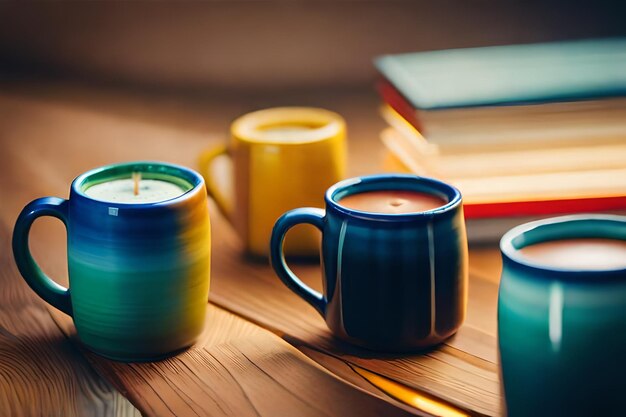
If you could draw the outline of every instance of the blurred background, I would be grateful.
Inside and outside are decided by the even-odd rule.
[[[0,2],[0,69],[3,77],[47,76],[179,91],[290,91],[342,85],[348,87],[370,86],[375,77],[371,58],[381,54],[438,49],[623,35],[626,31],[623,1],[603,1],[440,0],[377,0],[363,1],[333,0],[308,0],[256,1],[225,0],[221,1],[108,1]]]
[[[625,1],[477,0],[364,0],[50,1],[0,1],[0,244],[7,244],[16,217],[28,201],[46,195],[66,197],[72,178],[96,166],[134,160],[162,160],[198,168],[198,157],[206,149],[228,142],[230,121],[244,113],[264,107],[294,105],[325,107],[344,115],[348,126],[348,175],[353,176],[381,172],[389,156],[380,139],[380,132],[388,127],[378,111],[382,103],[373,86],[377,75],[371,60],[379,55],[453,48],[513,44],[626,35]],[[5,369],[10,369],[9,399],[18,407],[49,408],[55,415],[93,415],[93,407],[109,407],[115,390],[98,379],[86,362],[80,361],[46,311],[43,303],[30,291],[14,269],[9,274],[0,269],[0,279],[13,279],[14,288],[2,283],[0,323],[17,322],[18,337],[0,332]],[[481,278],[472,291],[467,323],[486,332],[475,339],[495,344],[478,350],[496,353],[496,284],[499,273],[499,257],[495,248],[472,255],[470,268],[493,282]],[[31,251],[47,272],[64,284],[67,280],[65,229],[61,222],[51,218],[35,222],[31,236]],[[239,260],[233,256],[213,263],[213,277],[227,277],[212,281],[211,290],[224,304],[230,291],[234,299],[242,299],[229,280]],[[211,222],[218,245],[227,254],[240,253],[240,242],[212,204]],[[498,411],[496,364],[480,365],[480,375],[470,379],[486,386],[483,402]],[[257,288],[277,281],[268,268],[263,278],[237,270],[254,306]],[[445,389],[468,397],[481,390],[456,382]],[[227,188],[230,180],[228,162],[210,173]],[[309,269],[307,284],[321,291],[318,269]],[[275,295],[285,303],[296,298],[281,286]],[[53,387],[49,376],[63,375],[63,383]],[[91,394],[92,387],[101,387],[105,401]],[[473,227],[493,230],[490,219]],[[36,378],[18,368],[29,363]],[[528,219],[520,213],[512,220],[518,224]],[[72,413],[54,403],[59,397]],[[551,170],[554,155],[545,158]],[[8,262],[10,251],[0,250]],[[502,228],[511,223],[493,223]],[[300,305],[284,311],[296,312]],[[485,378],[486,369],[495,371]],[[623,167],[626,158],[616,161]]]

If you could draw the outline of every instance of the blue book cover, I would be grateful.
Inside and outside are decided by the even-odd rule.
[[[374,60],[377,69],[402,95],[417,110],[435,110],[453,108],[541,103],[626,95],[626,38],[610,38],[534,44],[500,46],[433,51],[382,56]]]

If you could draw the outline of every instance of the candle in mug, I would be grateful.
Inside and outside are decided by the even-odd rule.
[[[139,176],[134,176],[130,178],[116,179],[96,184],[91,186],[84,191],[86,195],[96,200],[119,203],[153,203],[172,199],[184,194],[187,190],[179,185],[172,182],[160,179],[139,179]]]
[[[524,247],[519,250],[520,254],[526,259],[542,266],[553,267],[561,269],[584,270],[594,270],[626,268],[626,241],[622,240],[606,238],[577,238],[573,239],[562,239],[542,242]]]
[[[51,197],[35,200],[25,208],[16,223],[13,240],[16,263],[25,279],[45,301],[72,316],[81,342],[95,352],[112,359],[135,362],[160,359],[191,345],[203,333],[210,274],[210,225],[205,184],[200,174],[186,168],[160,162],[138,161],[96,168],[77,177],[70,186],[69,200]],[[63,219],[67,229],[67,253],[70,288],[66,289],[51,281],[34,263],[28,248],[28,236],[33,220],[44,215]]]
[[[421,192],[406,190],[373,190],[349,195],[339,200],[339,204],[347,208],[367,212],[395,214],[417,213],[434,209],[445,205],[446,201],[439,197],[431,194]]]

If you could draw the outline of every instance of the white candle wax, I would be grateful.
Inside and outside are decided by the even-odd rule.
[[[95,200],[120,203],[151,203],[168,200],[184,194],[186,190],[171,182],[154,179],[145,179],[140,181],[139,186],[139,192],[136,196],[134,193],[134,180],[130,179],[119,179],[96,184],[86,189],[84,193]]]

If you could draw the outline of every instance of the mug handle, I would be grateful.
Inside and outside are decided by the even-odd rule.
[[[273,229],[270,242],[270,261],[274,270],[283,283],[291,290],[310,304],[325,318],[327,301],[322,294],[312,289],[302,282],[292,271],[286,263],[283,245],[286,233],[293,227],[299,224],[304,223],[310,224],[316,227],[323,232],[323,227],[325,220],[325,214],[322,209],[312,208],[297,208],[282,215],[276,222]]]
[[[53,281],[42,271],[33,258],[29,248],[29,233],[34,220],[42,216],[51,216],[61,220],[67,229],[68,205],[68,200],[55,197],[45,197],[34,200],[25,207],[17,218],[13,233],[12,244],[14,257],[19,271],[29,286],[44,300],[56,308],[71,316],[72,310],[69,290]]]
[[[221,213],[229,219],[231,218],[232,210],[232,205],[225,196],[224,193],[217,185],[210,174],[210,167],[216,157],[223,155],[230,157],[230,152],[228,147],[223,144],[212,149],[203,152],[198,159],[198,163],[200,171],[204,176],[208,194],[215,202]]]

